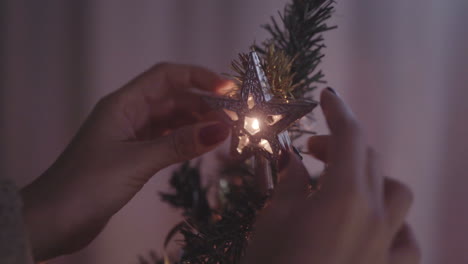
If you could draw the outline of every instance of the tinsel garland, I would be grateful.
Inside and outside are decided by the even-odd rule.
[[[208,187],[202,186],[199,165],[192,165],[187,161],[171,177],[170,184],[174,192],[170,193],[161,193],[162,200],[170,205],[183,211],[184,220],[173,228],[168,234],[165,241],[165,248],[177,235],[181,235],[181,251],[176,258],[172,259],[165,253],[162,257],[152,251],[149,258],[140,257],[139,264],[238,264],[243,255],[253,231],[253,224],[258,211],[264,207],[268,196],[260,192],[250,164],[244,162],[234,163],[226,160],[219,178],[219,195],[217,208],[211,208],[208,201]],[[260,45],[253,45],[252,49],[261,54],[261,64],[274,95],[279,98],[288,99],[311,99],[311,93],[320,83],[324,83],[324,75],[318,68],[323,56],[322,51],[325,47],[322,34],[336,27],[326,25],[334,10],[333,0],[293,0],[279,13],[280,23],[272,16],[271,23],[263,26],[272,36]],[[242,53],[237,60],[232,61],[232,67],[235,72],[234,79],[240,87],[244,78],[247,54]],[[305,128],[298,122],[288,130],[294,140],[305,134],[315,133]]]

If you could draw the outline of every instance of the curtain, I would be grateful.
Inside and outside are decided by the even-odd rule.
[[[246,51],[253,41],[261,42],[268,35],[259,27],[286,4],[285,0],[229,1],[212,0],[132,1],[115,0],[87,1],[43,1],[7,0],[1,2],[0,85],[0,173],[12,178],[21,186],[31,181],[47,168],[61,152],[100,97],[120,87],[133,77],[157,62],[168,61],[203,65],[221,73],[229,72],[228,63],[240,52]],[[348,0],[339,1],[332,22],[340,27],[326,34],[326,55],[322,65],[328,84],[337,90],[352,107],[366,129],[369,142],[381,155],[385,173],[410,185],[416,197],[409,219],[419,239],[423,252],[423,263],[466,263],[468,259],[466,248],[468,244],[468,211],[465,205],[468,195],[464,187],[468,185],[465,169],[468,145],[468,126],[465,121],[468,73],[468,35],[465,18],[468,2],[461,0],[437,1],[433,0],[393,1]],[[138,254],[145,254],[151,249],[162,250],[162,242],[167,231],[175,222],[178,214],[158,202],[157,191],[166,187],[169,170],[153,178],[133,200],[113,218],[100,236],[86,249],[74,255],[59,258],[49,263],[135,263]],[[317,132],[326,133],[321,113],[317,111]],[[318,169],[312,164],[310,170]]]

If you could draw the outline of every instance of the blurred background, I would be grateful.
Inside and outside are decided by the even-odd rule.
[[[61,152],[100,97],[118,88],[135,76],[157,62],[168,61],[203,65],[217,72],[229,72],[229,62],[240,52],[246,51],[255,39],[260,42],[268,36],[259,26],[284,7],[286,0],[200,0],[196,1],[180,0],[149,0],[127,1],[120,0],[82,1],[45,0],[41,1],[3,0],[0,5],[0,173],[14,179],[23,187],[43,172]],[[416,199],[409,220],[416,232],[423,251],[423,263],[468,263],[468,177],[467,173],[468,143],[468,126],[465,115],[468,109],[468,34],[467,20],[468,0],[396,0],[392,1],[364,0],[338,1],[332,23],[338,25],[338,29],[326,34],[326,54],[322,66],[329,84],[348,101],[367,130],[369,140],[382,154],[386,173],[409,184],[414,191]],[[166,188],[168,170],[155,178],[120,212],[113,218],[100,236],[86,249],[76,254],[59,258],[49,263],[110,263],[117,264],[136,263],[137,254],[145,254],[151,249],[160,250],[166,231],[177,221],[177,213],[159,202],[157,191]],[[321,112],[317,111],[317,131],[325,132]]]

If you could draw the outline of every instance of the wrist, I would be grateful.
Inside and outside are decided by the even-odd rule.
[[[33,254],[36,260],[40,261],[45,260],[65,254],[70,254],[82,248],[91,242],[107,222],[108,218],[101,212],[97,212],[96,197],[86,191],[90,190],[83,181],[83,177],[76,177],[74,175],[51,168],[32,183],[21,190],[21,194],[24,202],[24,213],[25,223],[29,233]]]
[[[62,224],[64,221],[60,203],[54,191],[58,186],[52,185],[47,180],[47,175],[44,174],[27,186],[21,190],[21,194],[24,206],[23,207],[24,222],[28,231],[34,258],[39,261],[45,260],[59,255],[57,244],[60,245],[62,234]]]

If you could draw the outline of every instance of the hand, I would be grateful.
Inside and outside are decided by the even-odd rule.
[[[25,210],[25,219],[28,227],[34,256],[38,261],[75,251],[84,247],[99,233],[109,219],[131,199],[155,173],[172,164],[193,158],[213,149],[227,137],[229,132],[228,127],[218,122],[199,97],[187,92],[188,88],[197,88],[214,92],[226,87],[230,83],[214,73],[200,67],[160,63],[122,88],[100,100],[72,142],[52,166],[34,182],[22,191]]]
[[[243,263],[273,263],[368,264],[409,264],[418,263],[420,258],[418,248],[411,231],[405,221],[412,199],[411,193],[407,187],[393,180],[383,177],[375,153],[366,147],[361,130],[352,113],[339,97],[327,89],[321,94],[321,104],[331,132],[330,136],[312,137],[309,142],[310,150],[314,156],[327,163],[326,172],[321,176],[321,189],[310,196],[306,189],[309,176],[302,163],[295,154],[288,152],[280,159],[280,182],[270,204],[259,217],[256,223],[256,229],[252,242],[249,246]]]

